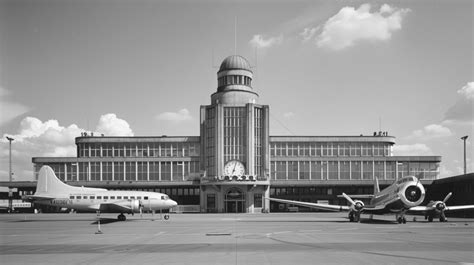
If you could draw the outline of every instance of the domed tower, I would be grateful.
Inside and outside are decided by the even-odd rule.
[[[233,55],[224,59],[217,74],[218,84],[217,92],[211,95],[211,100],[212,104],[217,104],[217,103],[233,105],[244,105],[248,103],[256,103],[258,98],[258,93],[254,92],[251,85],[253,76],[250,65],[246,59],[238,55]]]
[[[211,105],[201,106],[201,169],[203,173],[201,179],[201,209],[212,212],[257,212],[268,209],[268,203],[264,203],[264,198],[269,196],[269,106],[256,104],[259,96],[252,88],[253,73],[247,60],[241,56],[233,55],[224,59],[217,74],[218,82],[217,91],[211,95]]]

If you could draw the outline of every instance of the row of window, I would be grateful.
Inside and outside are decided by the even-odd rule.
[[[439,173],[439,163],[433,162],[405,162],[401,163],[384,161],[272,161],[270,165],[270,174],[272,180],[358,180],[370,180],[376,177],[380,179],[395,179],[410,175],[414,175],[421,179],[436,179]]]
[[[391,156],[391,145],[382,143],[368,143],[346,142],[339,142],[335,143],[327,142],[278,142],[276,143],[270,143],[270,153],[272,157],[301,156],[315,157],[336,156]]]
[[[82,143],[77,145],[79,157],[185,157],[200,156],[200,143],[185,143],[175,142],[173,143],[96,143]]]
[[[228,76],[223,76],[219,78],[218,79],[218,87],[224,86],[227,85],[231,85],[235,84],[238,85],[242,85],[251,86],[251,82],[252,80],[250,77],[241,75],[226,75]]]
[[[129,162],[94,162],[62,163],[51,163],[47,164],[52,168],[58,178],[65,181],[175,181],[177,182],[189,180],[193,180],[199,177],[200,171],[198,161],[152,161],[148,162],[144,161],[133,161]],[[36,175],[43,164],[35,164]]]
[[[124,199],[125,200],[130,199],[134,199],[141,200],[142,198],[142,196],[70,196],[70,199],[74,199],[78,200],[85,199],[95,200],[93,199],[102,200],[100,199],[109,200],[107,199],[113,200],[117,199],[118,200]],[[167,196],[162,195],[161,198],[162,200],[166,200],[166,198]],[[143,200],[147,200],[149,199],[148,196],[144,196],[143,199]]]

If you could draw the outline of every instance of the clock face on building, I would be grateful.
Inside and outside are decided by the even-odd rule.
[[[230,160],[232,161],[227,162],[224,168],[224,175],[227,176],[241,176],[245,174],[245,168],[243,164],[239,161],[235,160]]]

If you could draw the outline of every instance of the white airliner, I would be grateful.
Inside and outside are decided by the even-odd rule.
[[[449,209],[452,210],[457,210],[474,208],[474,205],[470,205],[446,207],[445,202],[450,195],[446,197],[444,201],[431,203],[426,206],[420,206],[424,199],[425,195],[425,190],[423,186],[415,176],[407,176],[397,181],[380,192],[377,178],[375,179],[373,195],[351,196],[354,198],[370,198],[370,203],[366,206],[361,200],[354,200],[344,192],[342,195],[350,204],[350,206],[343,206],[288,200],[273,198],[266,198],[272,201],[289,204],[324,210],[335,211],[349,211],[349,220],[352,222],[359,222],[361,213],[373,215],[374,214],[395,214],[398,223],[406,223],[405,215],[407,211],[414,212],[424,212],[429,216],[433,216],[438,210],[441,214],[440,221],[445,221],[444,211]]]
[[[124,213],[140,213],[144,210],[154,211],[159,210],[169,209],[177,205],[175,201],[170,199],[167,194],[153,192],[135,191],[122,191],[124,190],[108,191],[107,189],[71,186],[64,183],[56,177],[53,170],[48,166],[43,166],[40,170],[35,195],[27,195],[22,198],[25,200],[32,201],[36,204],[41,205],[54,206],[82,211],[95,211],[100,215],[101,212],[105,212],[120,213],[117,220],[122,221],[126,220]]]

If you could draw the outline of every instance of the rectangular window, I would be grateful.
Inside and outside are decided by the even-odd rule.
[[[360,180],[361,178],[361,162],[359,161],[351,161],[351,178],[356,180]]]
[[[276,161],[276,179],[285,180],[287,176],[286,167],[286,161]]]
[[[259,208],[261,208],[263,206],[262,201],[262,194],[258,193],[257,193],[255,194],[254,195],[254,207]]]
[[[214,212],[216,209],[216,195],[214,194],[207,194],[207,198],[206,203],[208,213],[209,212]]]
[[[93,200],[95,199],[95,196],[90,196],[90,199]]]
[[[363,164],[363,179],[369,180],[373,179],[373,162],[371,161],[364,161]]]
[[[99,200],[102,199],[102,196],[97,196],[98,201]]]
[[[308,161],[300,161],[299,164],[299,179],[309,179],[310,177],[310,162]]]
[[[298,162],[296,161],[288,161],[288,179],[292,179],[294,180],[298,179]]]
[[[81,196],[76,196],[76,199],[81,199]]]
[[[346,179],[346,180],[350,179],[350,162],[348,161],[342,161],[339,163],[340,171],[340,179]]]
[[[333,180],[337,180],[338,178],[338,162],[336,161],[329,161],[328,164],[328,179]]]
[[[113,175],[114,180],[119,181],[124,180],[124,162],[113,162],[114,176]]]
[[[103,200],[106,200],[110,197],[107,196],[102,197],[105,199]]]
[[[122,196],[117,196],[117,199],[120,199],[118,200],[122,199]]]
[[[75,198],[75,196],[71,196],[68,198],[73,199]]]
[[[161,180],[164,181],[171,181],[171,162],[162,162],[161,165]]]
[[[136,180],[136,162],[125,162],[126,165],[125,180]]]
[[[322,179],[322,165],[321,161],[311,161],[311,179]]]

